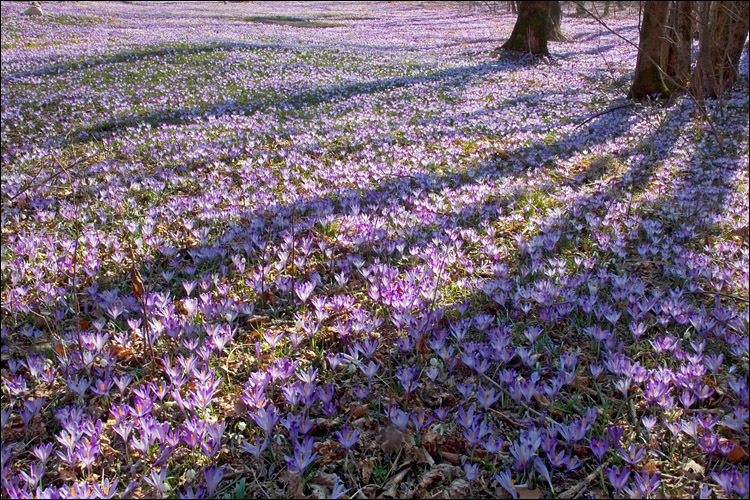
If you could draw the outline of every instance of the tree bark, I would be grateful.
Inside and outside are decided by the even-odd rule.
[[[663,70],[666,75],[664,79],[667,86],[672,93],[684,90],[688,84],[690,77],[692,40],[692,1],[676,1],[671,2],[668,21],[665,30],[665,41],[663,45],[662,58]]]
[[[702,5],[700,22],[699,51],[698,59],[692,77],[692,84],[695,92],[701,97],[718,98],[735,83],[738,73],[738,66],[744,44],[748,35],[750,6],[747,2],[735,1],[716,1]]]
[[[562,14],[560,2],[557,0],[549,2],[548,31],[548,41],[565,42],[568,40],[563,33],[561,27],[561,20]]]
[[[669,6],[669,1],[645,1],[643,20],[640,33],[639,48],[634,79],[627,97],[638,100],[656,96],[661,97],[669,97],[670,92],[664,81],[661,68],[661,55],[664,37],[664,27],[666,23]]]
[[[548,48],[548,22],[550,6],[550,1],[526,1],[518,3],[518,15],[511,37],[500,47],[508,50],[520,52],[528,52],[535,55],[549,55]]]

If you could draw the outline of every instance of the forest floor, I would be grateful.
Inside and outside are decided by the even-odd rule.
[[[44,2],[45,17],[24,17],[25,2],[2,2],[2,191],[2,493],[11,497],[302,497],[401,498],[647,496],[654,498],[745,497],[748,487],[748,58],[745,50],[739,84],[720,101],[706,102],[708,121],[685,96],[669,102],[629,103],[625,98],[635,65],[636,49],[592,19],[562,18],[569,42],[550,44],[551,58],[539,60],[496,52],[513,28],[514,15],[438,3],[249,3]],[[623,12],[604,20],[617,34],[637,44],[638,18]]]

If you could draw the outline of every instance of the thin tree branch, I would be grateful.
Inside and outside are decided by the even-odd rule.
[[[582,1],[574,1],[573,3],[577,5],[592,18],[600,24],[608,31],[637,49],[639,55],[643,54],[647,57],[649,62],[657,67],[660,73],[664,76],[668,76],[661,66],[648,54],[642,51],[639,46],[614,30],[610,27],[601,19],[589,10],[585,8]],[[709,125],[714,136],[716,137],[718,145],[722,155],[725,154],[724,142],[715,127],[704,106],[700,103],[698,99],[689,88],[676,82],[675,87],[681,91],[685,92],[692,100],[703,117]],[[706,24],[706,20],[704,20],[704,25]]]

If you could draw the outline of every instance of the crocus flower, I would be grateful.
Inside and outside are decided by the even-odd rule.
[[[274,425],[278,420],[279,416],[274,405],[270,404],[265,408],[258,408],[255,412],[251,412],[250,416],[256,423],[260,427],[265,431],[268,436],[270,436]]]
[[[604,456],[609,448],[609,441],[602,437],[597,439],[593,438],[590,441],[590,447],[597,459],[601,463]]]
[[[623,450],[620,451],[619,456],[626,462],[631,465],[635,465],[643,460],[645,456],[646,450],[645,448],[636,449],[635,445],[632,443],[627,451]]]
[[[718,473],[714,470],[710,470],[711,475],[718,485],[722,487],[728,496],[731,496],[734,489],[734,478],[730,470],[724,469]]]
[[[518,499],[518,494],[510,471],[506,468],[505,470],[499,474],[494,474],[494,477],[498,482],[514,499]]]
[[[418,432],[420,432],[429,425],[433,421],[435,417],[431,416],[427,417],[424,411],[420,409],[419,412],[414,412],[410,414],[410,418],[417,428]]]
[[[479,465],[477,464],[471,464],[467,461],[464,465],[464,468],[467,480],[472,483],[477,476],[479,471],[478,469]]]
[[[653,416],[644,416],[641,421],[647,433],[650,434],[653,430],[657,422],[657,418]]]
[[[158,473],[156,470],[152,469],[149,476],[144,476],[143,478],[146,482],[157,490],[158,490],[162,497],[164,496],[165,492],[164,483],[166,479],[167,467],[163,465]]]
[[[611,467],[606,469],[606,473],[609,480],[618,495],[622,491],[628,482],[630,475],[630,470],[628,467],[624,467],[622,471],[616,466]]]
[[[98,483],[93,483],[93,491],[99,498],[104,499],[111,499],[116,495],[119,478],[115,476],[114,481],[110,482],[109,478],[104,478],[100,486]]]
[[[262,452],[268,447],[269,441],[268,435],[264,436],[263,444],[261,441],[261,437],[258,433],[255,438],[255,444],[245,441],[240,445],[240,449],[244,450],[251,454],[257,458],[259,458]]]
[[[660,476],[659,472],[652,474],[644,471],[639,474],[634,475],[635,482],[639,489],[647,496],[652,494],[661,485]]]
[[[608,426],[607,429],[610,441],[615,448],[619,450],[620,448],[619,442],[624,434],[624,428],[617,426]]]
[[[332,489],[331,495],[330,499],[338,499],[343,497],[351,488],[344,489],[343,485],[340,481],[340,479],[337,475]]]
[[[305,469],[314,461],[318,454],[312,452],[313,442],[312,438],[305,438],[302,443],[295,442],[293,456],[283,456],[287,462],[288,467],[291,472],[297,472],[304,474]]]
[[[748,493],[748,488],[750,484],[749,479],[749,473],[747,469],[743,471],[738,471],[736,467],[733,467],[732,472],[732,485],[735,491],[740,498],[746,498]]]
[[[207,492],[209,497],[212,497],[226,470],[226,467],[222,467],[218,468],[216,465],[211,465],[211,466],[204,468],[204,477],[205,479]]]
[[[348,426],[344,426],[340,432],[338,430],[335,434],[342,445],[348,452],[356,443],[360,434],[356,429],[351,429],[350,430]]]

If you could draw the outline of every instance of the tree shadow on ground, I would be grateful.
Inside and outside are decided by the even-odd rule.
[[[209,117],[216,118],[226,115],[251,115],[256,112],[274,109],[283,109],[287,112],[345,100],[359,95],[379,93],[425,83],[437,83],[448,86],[459,85],[462,81],[508,70],[508,65],[492,62],[468,66],[462,66],[410,77],[392,77],[363,82],[326,86],[298,92],[291,95],[283,95],[269,99],[259,99],[253,102],[245,103],[239,100],[230,100],[205,107],[198,107],[160,110],[124,116],[111,120],[106,120],[74,131],[68,135],[72,138],[60,142],[60,148],[74,144],[82,144],[114,134],[122,130],[148,124],[155,128],[165,124],[173,125],[195,122]]]

